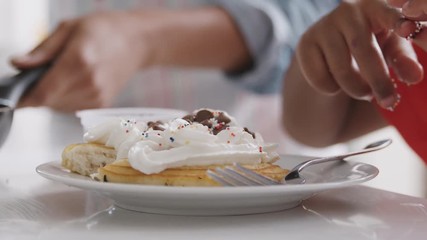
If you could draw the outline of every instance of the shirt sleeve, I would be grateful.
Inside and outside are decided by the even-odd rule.
[[[247,68],[237,72],[225,73],[227,79],[233,83],[257,93],[266,94],[279,92],[281,88],[282,79],[291,61],[296,44],[302,33],[313,23],[326,13],[336,6],[338,0],[278,0],[274,1],[244,0],[237,1],[221,0],[214,0],[213,3],[223,8],[232,16],[245,40],[247,46],[253,59],[253,65]]]

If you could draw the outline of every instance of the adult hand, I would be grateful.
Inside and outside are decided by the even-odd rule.
[[[304,34],[297,49],[297,59],[303,75],[310,85],[321,92],[328,94],[335,94],[340,91],[344,91],[348,95],[357,99],[376,99],[380,106],[387,108],[393,108],[400,99],[396,92],[388,70],[390,66],[395,71],[401,80],[410,84],[416,83],[422,79],[423,71],[410,44],[405,40],[392,33],[391,29],[396,29],[399,24],[408,24],[415,28],[414,22],[403,20],[399,11],[388,6],[384,0],[348,0],[342,2],[336,9],[313,26]],[[404,35],[403,31],[398,33]]]
[[[33,68],[49,62],[53,63],[52,67],[29,94],[21,101],[19,106],[46,106],[63,111],[73,111],[81,109],[110,106],[113,99],[118,93],[129,78],[144,64],[149,56],[148,49],[143,47],[144,43],[143,35],[137,34],[143,23],[133,20],[133,13],[118,12],[101,13],[63,22],[59,26],[51,35],[32,51],[24,56],[14,57],[11,61],[14,66],[21,69]]]
[[[54,63],[52,68],[35,88],[22,102],[20,106],[36,106],[43,105],[64,111],[72,111],[84,108],[89,108],[109,106],[127,80],[139,69],[151,66],[195,67],[214,68],[232,72],[244,69],[252,64],[252,58],[243,38],[233,19],[224,9],[214,6],[174,10],[138,10],[122,12],[99,13],[78,19],[64,22],[53,34],[26,56],[12,59],[12,63],[19,68],[31,68],[50,62]]]

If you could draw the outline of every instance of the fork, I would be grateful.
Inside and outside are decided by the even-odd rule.
[[[228,166],[224,168],[217,167],[214,171],[208,169],[207,173],[212,179],[224,186],[257,186],[270,185],[293,184],[301,184],[305,183],[305,179],[299,173],[305,168],[312,165],[322,163],[333,161],[342,161],[349,157],[371,152],[380,150],[388,146],[392,143],[392,139],[386,139],[371,143],[361,150],[344,154],[328,157],[315,158],[303,162],[297,165],[284,177],[282,181],[276,181],[264,176],[244,167],[237,163],[233,164],[233,166]]]

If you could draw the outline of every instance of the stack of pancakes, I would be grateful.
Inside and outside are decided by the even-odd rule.
[[[225,166],[214,165],[204,166],[191,166],[167,169],[159,173],[153,174],[145,174],[132,168],[126,159],[116,160],[116,154],[114,149],[100,144],[88,143],[83,143],[79,144],[73,144],[66,147],[63,152],[62,157],[62,165],[71,171],[82,175],[89,176],[96,180],[105,182],[128,183],[152,185],[181,186],[219,186],[220,184],[210,178],[207,174],[207,170]],[[271,163],[261,163],[254,165],[244,165],[246,168],[251,169],[258,173],[275,180],[280,181],[285,175],[289,171]]]
[[[63,152],[62,157],[62,165],[66,168],[81,175],[90,176],[96,180],[106,182],[129,183],[155,185],[180,186],[215,186],[220,185],[207,175],[207,170],[219,167],[227,167],[223,165],[191,166],[184,166],[171,168],[152,174],[146,174],[133,168],[130,164],[127,158],[127,154],[118,157],[116,149],[107,144],[108,140],[100,140],[106,137],[102,134],[103,137],[89,138],[88,143],[73,144],[66,147]],[[228,131],[230,127],[235,125],[234,119],[224,112],[207,109],[196,110],[193,114],[182,117],[182,121],[189,124],[183,126],[183,128],[192,124],[208,129],[210,134],[217,135],[222,131]],[[278,158],[277,152],[267,159],[261,159],[259,163],[244,166],[274,180],[281,180],[288,171],[272,163]],[[157,122],[149,122],[144,125],[147,129],[143,131],[153,130],[164,132],[167,126],[158,120]],[[245,141],[258,140],[257,144],[263,143],[262,138],[258,139],[255,133],[251,132],[246,128],[240,128],[244,136],[251,138],[248,140],[241,140],[245,143]],[[126,134],[132,131],[130,127],[134,122],[128,120],[118,126],[125,127],[119,131],[127,138]],[[103,127],[101,132],[108,131],[117,132],[109,127]],[[218,162],[233,162],[220,160],[232,160],[230,159],[218,159]],[[259,153],[263,152],[262,147],[259,145]],[[170,137],[171,143],[176,140]],[[234,137],[233,131],[230,135]],[[176,147],[176,145],[172,145],[169,147]],[[161,134],[157,132],[156,136]]]

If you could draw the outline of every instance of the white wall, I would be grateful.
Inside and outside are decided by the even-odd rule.
[[[0,0],[0,76],[13,71],[7,62],[11,55],[24,53],[33,47],[45,36],[46,36],[48,23],[48,6],[47,0]]]

